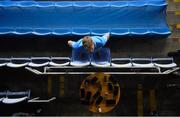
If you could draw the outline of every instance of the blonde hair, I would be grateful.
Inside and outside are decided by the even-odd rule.
[[[82,41],[83,45],[83,47],[87,49],[90,48],[91,48],[91,47],[93,43],[92,38],[89,36],[85,36]]]

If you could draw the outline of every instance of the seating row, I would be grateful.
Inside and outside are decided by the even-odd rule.
[[[33,67],[38,67],[49,66],[47,65],[52,66],[62,66],[69,65],[70,61],[70,58],[68,57],[33,57],[29,58],[0,58],[0,67],[4,66],[13,67],[11,68],[16,68],[28,66]]]
[[[9,27],[11,28],[0,28],[0,34],[7,34],[24,35],[28,34],[39,35],[102,35],[107,32],[110,32],[112,36],[113,35],[123,36],[134,35],[147,35],[158,34],[163,35],[170,34],[170,32],[168,28],[133,28],[129,29],[121,28],[110,28],[112,29],[106,28],[99,28],[101,29],[93,28],[74,28],[64,28],[66,27],[58,28],[24,28],[14,28]]]
[[[84,59],[84,57],[81,61],[81,59],[71,59],[68,57],[32,57],[30,58],[0,58],[0,67],[6,66],[9,67],[14,68],[18,68],[27,66],[32,67],[43,67],[47,66],[60,67],[66,66],[83,67],[91,65],[91,66],[98,67],[109,67],[126,68],[149,68],[155,67],[168,68],[172,68],[177,66],[175,62],[174,64],[173,58],[112,58],[112,59],[104,57],[100,58]]]
[[[165,16],[166,6],[167,5],[166,0],[143,0],[109,1],[71,1],[11,1],[0,1],[0,13],[1,17],[0,28],[0,35],[16,35],[23,36],[26,34],[41,36],[44,35],[51,35],[62,36],[66,35],[70,36],[75,35],[79,36],[88,35],[102,35],[105,33],[110,32],[114,36],[129,36],[133,38],[140,37],[154,37],[156,38],[160,36],[162,38],[167,37],[171,32],[167,25]]]

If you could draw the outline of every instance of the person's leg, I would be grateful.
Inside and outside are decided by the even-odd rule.
[[[79,56],[81,60],[82,58],[83,60],[84,56],[83,52],[79,52]]]
[[[79,56],[81,60],[87,60],[87,59],[89,55],[87,54],[90,54],[84,51],[79,51]]]
[[[97,57],[100,59],[101,58],[101,54],[99,50],[97,53]]]
[[[101,57],[101,50],[100,52],[101,48],[100,48],[96,51],[96,55],[99,60]]]

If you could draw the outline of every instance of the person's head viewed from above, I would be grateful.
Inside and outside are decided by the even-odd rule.
[[[94,44],[92,38],[89,36],[85,36],[82,41],[83,47],[90,53],[92,53],[94,50]]]

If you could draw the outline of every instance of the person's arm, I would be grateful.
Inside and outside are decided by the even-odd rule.
[[[69,46],[75,49],[78,48],[79,48],[79,44],[81,41],[82,40],[78,40],[77,42],[70,40],[69,39],[68,44]]]
[[[110,38],[110,33],[105,33],[100,39],[99,45],[100,44],[102,46],[104,46]]]

